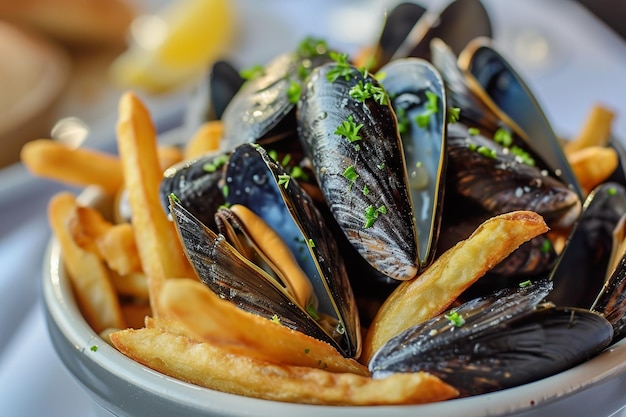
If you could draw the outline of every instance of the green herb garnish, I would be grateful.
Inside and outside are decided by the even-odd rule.
[[[315,38],[310,36],[303,39],[298,46],[297,53],[300,57],[305,58],[311,58],[316,56],[325,54],[328,50],[327,42],[320,38]]]
[[[296,103],[299,101],[301,93],[301,86],[298,82],[294,81],[291,81],[287,90],[287,94],[289,102],[292,103]]]
[[[276,315],[278,314],[274,314],[272,318],[271,319],[272,322],[279,324],[281,323],[280,318]]]
[[[520,288],[525,288],[531,286],[532,284],[531,280],[528,280],[521,282],[518,284]]]
[[[528,152],[517,146],[511,146],[513,147],[509,148],[511,153],[515,155],[519,161],[526,164],[526,165],[533,166],[535,165],[535,162]]]
[[[91,351],[93,352],[97,352],[98,348],[98,346],[96,345],[92,345],[90,348]]]
[[[378,218],[380,214],[387,214],[387,207],[383,205],[376,208],[372,205],[371,205],[366,208],[365,213],[366,222],[364,226],[366,228],[371,228]]]
[[[181,202],[181,201],[173,192],[169,194],[169,196],[171,199],[172,200],[176,203],[180,204]]]
[[[454,123],[458,122],[460,115],[460,108],[456,107],[451,107],[447,109],[447,123],[451,124]]]
[[[229,187],[228,185],[224,185],[222,188],[222,193],[225,198],[227,198],[229,194]]]
[[[486,146],[479,146],[476,150],[479,154],[483,156],[488,158],[495,159],[497,156],[496,151]]]
[[[239,73],[239,74],[243,79],[247,80],[251,80],[258,77],[265,75],[265,68],[261,65],[257,64],[248,68],[242,69]]]
[[[448,320],[449,320],[450,324],[455,327],[460,327],[464,325],[465,324],[465,320],[459,312],[455,310],[452,310],[447,314],[443,316]]]
[[[506,148],[510,147],[512,145],[513,141],[511,134],[509,131],[503,128],[499,128],[495,133],[493,138],[495,142]]]
[[[480,130],[479,129],[474,127],[470,127],[469,129],[468,127],[468,134],[471,136],[475,136],[480,134]]]
[[[290,178],[291,178],[289,174],[281,174],[279,175],[278,176],[278,183],[279,185],[283,185],[285,189],[287,189],[289,184]]]
[[[540,248],[541,253],[548,253],[550,252],[552,248],[552,244],[550,240],[546,239],[542,242],[542,244]]]
[[[342,175],[347,179],[350,181],[349,191],[352,187],[359,176],[355,169],[353,165],[349,165],[344,171]]]
[[[368,189],[367,185],[364,185],[362,191],[362,192],[364,195],[368,195],[370,192],[369,187]]]
[[[363,127],[363,124],[356,125],[353,119],[353,115],[350,115],[347,120],[341,123],[336,129],[334,133],[341,136],[345,137],[348,141],[352,143],[362,139],[358,134],[359,130]]]
[[[341,54],[337,52],[332,51],[328,54],[332,60],[336,62],[336,65],[327,72],[327,80],[331,82],[335,82],[339,77],[343,77],[347,82],[352,74],[352,69],[351,65],[347,61],[348,57],[348,53]]]
[[[228,162],[228,156],[226,155],[222,155],[217,157],[211,162],[208,162],[203,165],[203,169],[205,172],[212,173],[216,171],[221,167]]]
[[[610,187],[608,188],[607,189],[607,194],[612,196],[617,194],[617,189],[614,187]]]
[[[309,239],[308,242],[309,247],[313,248],[315,247],[315,243],[314,243],[313,239]]]
[[[388,102],[388,97],[385,91],[382,87],[373,85],[371,82],[364,82],[360,80],[355,86],[353,86],[349,92],[349,95],[353,98],[358,101],[363,102],[368,99],[373,97],[375,101],[382,105],[386,105]]]

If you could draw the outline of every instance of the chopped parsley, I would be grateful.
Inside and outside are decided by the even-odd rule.
[[[310,58],[327,53],[328,49],[327,42],[320,38],[316,38],[309,36],[302,40],[299,44],[297,49],[297,53],[300,57],[305,58]]]
[[[406,110],[405,109],[400,107],[396,110],[396,114],[398,126],[398,130],[400,134],[408,133],[410,129],[410,122],[406,114]]]
[[[295,179],[300,179],[306,181],[308,181],[309,177],[302,167],[296,165],[291,168],[289,172],[290,172],[291,177]]]
[[[471,136],[475,136],[480,134],[480,130],[479,129],[474,127],[470,127],[469,129],[468,127],[468,134]]]
[[[540,248],[541,253],[548,253],[551,251],[552,247],[552,243],[547,239],[545,239],[542,243],[541,247]]]
[[[617,189],[614,187],[610,187],[608,188],[607,189],[607,194],[612,196],[617,194]]]
[[[266,74],[265,69],[262,65],[257,64],[248,68],[242,69],[239,73],[239,74],[243,79],[247,80],[251,80],[262,76]]]
[[[448,110],[447,117],[447,123],[451,124],[455,123],[459,120],[460,114],[460,108],[456,107],[451,107],[446,110]]]
[[[523,163],[530,166],[534,166],[535,162],[528,152],[517,146],[512,146],[510,149],[511,153],[515,155],[518,160]]]
[[[444,315],[444,316],[449,322],[452,326],[456,327],[460,327],[464,325],[465,324],[465,320],[459,312],[455,310],[451,310],[448,314]]]
[[[369,187],[368,189],[367,185],[364,185],[362,191],[362,192],[364,195],[368,195],[370,192]]]
[[[226,155],[222,155],[217,157],[213,160],[213,161],[205,163],[202,168],[205,172],[212,173],[216,171],[226,163],[228,162],[228,158],[230,158]]]
[[[336,62],[335,66],[327,72],[326,76],[328,81],[335,82],[339,77],[343,77],[347,82],[352,74],[352,69],[351,65],[347,61],[348,57],[347,53],[342,54],[332,51],[328,54],[332,60]]]
[[[520,288],[524,288],[529,287],[532,285],[532,281],[531,280],[527,280],[522,282],[521,282],[518,284]]]
[[[379,86],[376,86],[370,82],[363,83],[361,79],[357,84],[350,89],[349,94],[351,97],[358,101],[363,102],[368,99],[373,97],[375,101],[382,105],[386,105],[388,102],[388,98],[387,94],[383,88]]]
[[[353,165],[349,165],[344,171],[342,175],[347,179],[350,181],[349,191],[352,187],[359,176],[355,169]]]
[[[507,130],[503,128],[499,128],[495,133],[493,138],[495,142],[507,148],[511,146],[513,142],[513,140],[510,132]]]
[[[169,194],[169,197],[176,203],[180,204],[181,202],[181,201],[173,192]]]
[[[301,86],[298,82],[294,81],[291,81],[287,90],[287,94],[289,102],[292,103],[296,103],[299,101],[301,93]]]
[[[420,128],[426,128],[429,124],[430,120],[430,116],[438,112],[438,96],[434,93],[430,91],[426,91],[426,95],[427,101],[425,105],[425,111],[415,117],[415,121]]]
[[[224,185],[222,188],[222,193],[225,198],[227,198],[229,194],[229,187],[228,185]]]
[[[275,313],[271,319],[272,322],[279,324],[281,323],[280,319]]]
[[[98,348],[98,346],[96,345],[92,345],[90,348],[91,351],[93,352],[97,352]]]
[[[287,189],[289,184],[290,178],[291,178],[289,174],[280,174],[278,177],[278,183],[279,185],[283,185],[285,189]]]
[[[362,139],[358,134],[359,130],[363,127],[363,123],[358,125],[354,122],[352,114],[350,115],[347,120],[342,122],[336,129],[334,133],[341,136],[345,137],[351,144]]]
[[[310,238],[308,241],[308,243],[309,247],[314,248],[315,246],[315,241],[314,243],[313,239]]]
[[[377,220],[380,214],[386,214],[387,210],[386,206],[382,205],[377,208],[371,205],[366,208],[365,212],[365,216],[366,222],[364,226],[366,228],[372,227]]]
[[[483,156],[489,158],[494,159],[498,156],[497,155],[495,150],[486,146],[479,146],[476,150],[476,152]]]
[[[305,348],[304,351],[305,355],[306,354],[310,353],[310,348]]]

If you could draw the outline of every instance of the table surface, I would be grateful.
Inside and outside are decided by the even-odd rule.
[[[40,290],[42,256],[50,234],[46,218],[46,204],[52,194],[67,187],[48,181],[31,177],[21,165],[15,165],[0,171],[0,211],[3,215],[0,225],[0,379],[0,407],[4,416],[95,416],[90,399],[66,372],[52,348],[43,317]],[[485,2],[493,21],[497,44],[526,80],[542,105],[557,134],[567,138],[577,133],[593,104],[600,103],[616,111],[613,130],[616,137],[626,138],[626,42],[577,4],[566,0],[547,2],[539,1],[490,0]],[[394,3],[390,1],[345,1],[292,2],[285,0],[266,1],[262,9],[252,0],[238,0],[232,3],[236,13],[239,34],[231,59],[240,67],[267,61],[275,55],[290,48],[305,35],[323,36],[333,46],[351,52],[375,39],[383,9]],[[65,103],[65,111],[74,111],[91,125],[92,130],[86,146],[114,148],[115,101],[120,92],[113,89],[98,104],[98,112],[82,107],[80,103]],[[179,123],[188,91],[179,91],[166,96],[145,98],[160,130],[170,128]],[[547,58],[541,59],[516,46],[522,42],[541,42],[547,49]],[[577,416],[575,400],[562,415]]]

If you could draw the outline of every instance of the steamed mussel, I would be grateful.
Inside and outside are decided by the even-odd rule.
[[[582,217],[580,195],[567,165],[557,165],[530,137],[522,116],[515,112],[508,91],[491,88],[495,75],[478,60],[462,69],[457,58],[472,36],[490,35],[491,28],[484,26],[456,43],[453,51],[433,34],[446,34],[445,24],[427,35],[425,44],[410,44],[419,58],[407,57],[409,26],[415,36],[421,26],[429,30],[429,13],[405,4],[403,9],[411,11],[401,32],[406,40],[393,39],[393,53],[379,44],[379,74],[355,66],[346,55],[330,51],[324,42],[307,39],[305,48],[276,58],[254,78],[245,81],[221,114],[225,133],[220,152],[179,165],[168,173],[161,187],[187,253],[201,280],[212,290],[245,309],[334,345],[345,356],[358,358],[361,351],[361,323],[356,295],[364,293],[358,286],[373,286],[376,278],[384,277],[391,289],[400,280],[419,279],[419,273],[448,248],[471,233],[486,218],[512,210],[532,210],[541,214],[552,228],[566,234],[586,215],[602,217],[585,206]],[[617,266],[614,279],[594,283],[591,299],[580,303],[558,298],[565,285],[552,272],[575,264],[566,253],[574,253],[575,243],[559,255],[546,236],[540,236],[515,252],[509,261],[493,268],[494,274],[511,275],[534,278],[531,287],[515,288],[507,280],[495,294],[481,288],[477,298],[453,308],[465,321],[465,326],[455,327],[444,314],[392,338],[368,363],[374,378],[392,372],[425,370],[441,377],[469,396],[533,381],[580,363],[623,336],[625,260]],[[311,174],[307,181],[295,175],[294,166]],[[469,7],[479,1],[453,1],[454,7]],[[353,250],[362,263],[353,262]]]

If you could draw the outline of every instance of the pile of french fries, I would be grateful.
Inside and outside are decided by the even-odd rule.
[[[380,309],[366,335],[361,358],[345,358],[332,346],[270,320],[244,311],[210,291],[198,278],[187,260],[173,224],[164,211],[159,198],[159,186],[165,169],[178,161],[190,159],[218,149],[222,131],[220,122],[206,122],[182,149],[160,146],[149,112],[138,97],[129,91],[120,98],[117,131],[119,155],[109,155],[86,149],[72,149],[47,139],[30,142],[22,149],[22,161],[34,174],[76,186],[95,187],[115,201],[126,198],[132,213],[130,222],[122,216],[104,215],[94,207],[79,204],[75,195],[65,191],[55,195],[49,203],[49,223],[62,251],[62,257],[80,309],[89,325],[122,353],[142,364],[170,376],[211,389],[253,397],[289,402],[342,405],[416,404],[451,399],[459,394],[455,388],[426,373],[397,374],[383,379],[371,379],[367,366],[368,359],[389,339],[405,329],[445,311],[460,293],[526,241],[549,230],[542,218],[534,212],[514,212],[489,219],[468,239],[459,243],[439,258],[421,275],[400,285]],[[598,175],[595,163],[581,162],[577,174],[587,190],[593,182],[600,183],[610,174]],[[591,147],[603,148],[587,153],[605,156],[606,143],[587,139],[573,141],[579,145],[567,155],[573,156]],[[586,156],[577,160],[587,161],[594,157]]]

